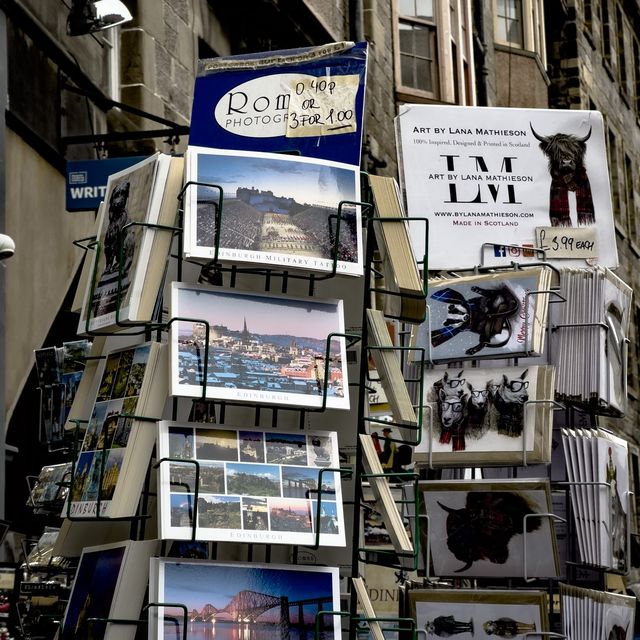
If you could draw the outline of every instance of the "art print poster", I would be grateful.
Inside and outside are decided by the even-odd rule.
[[[416,459],[422,461],[429,459],[438,466],[491,465],[527,461],[548,462],[550,458],[554,368],[545,366],[491,368],[461,368],[425,371],[424,380],[425,407],[423,424],[426,432],[421,442],[415,449]]]
[[[151,561],[150,584],[150,600],[163,603],[179,603],[186,606],[190,637],[203,638],[213,630],[216,636],[234,638],[256,638],[285,639],[313,635],[320,640],[337,640],[341,637],[339,617],[320,613],[341,610],[338,568],[269,564],[245,564],[184,560],[176,561],[165,558],[155,558]],[[183,609],[168,605],[150,610],[150,639],[169,640],[183,633]]]
[[[413,589],[408,591],[409,612],[415,621],[418,630],[424,631],[428,640],[434,640],[438,638],[453,637],[460,640],[528,637],[546,633],[548,626],[545,594],[538,591],[530,591],[518,593],[498,590],[489,591],[475,590],[471,591],[449,590],[423,590]]]
[[[462,481],[432,481],[419,484],[420,508],[429,518],[424,527],[428,528],[429,549],[434,575],[464,577],[557,577],[559,572],[553,522],[551,518],[537,515],[551,513],[549,483],[545,480],[518,480],[501,482],[480,480]]]
[[[67,507],[71,516],[96,515],[98,502],[100,496],[100,516],[108,515],[111,503],[122,468],[134,418],[124,416],[135,416],[141,389],[151,350],[151,342],[111,353],[107,356],[95,402],[74,469],[69,499],[71,505],[65,505],[62,515],[67,515]]]
[[[206,397],[237,402],[348,409],[349,403],[345,345],[344,332],[343,304],[341,300],[297,298],[288,296],[258,294],[172,282],[171,318],[185,318],[171,325],[171,395],[187,397],[202,397],[206,370]]]
[[[195,530],[197,540],[312,545],[317,542],[323,546],[345,546],[345,531],[340,474],[329,470],[339,466],[337,433],[317,431],[282,432],[247,428],[215,427],[194,424],[161,422],[159,426],[159,457],[172,459],[160,467],[159,485],[160,515],[160,537],[164,539],[192,539],[194,515],[198,521]]]
[[[367,43],[337,42],[320,46],[219,57],[200,61],[194,90],[189,145],[256,151],[285,152],[296,151],[303,156],[348,163],[359,168],[360,161],[367,64]]]
[[[359,201],[359,168],[346,164],[280,154],[258,153],[189,147],[186,154],[186,182],[197,182],[186,190],[184,254],[191,258],[219,259],[317,271],[332,271],[334,267],[339,274],[362,275],[361,211],[355,202]]]
[[[481,264],[494,265],[547,259],[565,265],[579,266],[594,262],[613,268],[618,265],[602,115],[595,111],[460,107],[433,105],[403,105],[396,119],[399,164],[409,217],[427,217],[429,221],[429,268],[434,270],[468,268]],[[416,222],[410,225],[415,254],[425,255],[423,224]],[[544,254],[534,251],[535,247],[544,249]]]

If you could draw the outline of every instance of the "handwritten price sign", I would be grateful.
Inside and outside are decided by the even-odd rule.
[[[540,248],[546,250],[546,258],[569,258],[590,260],[598,257],[598,249],[595,229],[582,227],[578,228],[566,227],[537,227],[536,232],[536,245]]]
[[[287,137],[297,137],[331,135],[356,132],[357,128],[356,113],[356,98],[359,82],[359,75],[339,75],[335,76],[309,77],[298,79],[291,89],[287,125]]]

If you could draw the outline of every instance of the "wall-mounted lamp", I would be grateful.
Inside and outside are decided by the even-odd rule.
[[[133,19],[132,15],[121,0],[73,0],[71,9],[67,19],[67,34],[73,37],[111,28]]]
[[[2,261],[13,256],[15,252],[15,243],[13,239],[9,236],[5,234],[0,234],[0,261]]]

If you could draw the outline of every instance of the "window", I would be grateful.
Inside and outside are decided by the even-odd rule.
[[[633,65],[634,78],[632,79],[634,94],[634,101],[636,113],[640,116],[640,46],[637,37],[633,36],[632,41]]]
[[[615,133],[610,129],[608,129],[608,153],[611,187],[612,204],[614,217],[617,228],[619,225],[624,235],[625,228],[624,221],[621,214],[620,203],[620,194],[618,154],[618,147]]]
[[[591,35],[593,26],[593,5],[592,0],[584,0],[584,12],[583,10],[584,27]]]
[[[409,101],[417,98],[455,104],[472,104],[475,99],[473,88],[473,64],[470,58],[472,50],[471,35],[468,26],[470,22],[470,0],[450,0],[446,2],[430,0],[396,0],[394,7],[394,18],[396,22],[395,45],[396,86],[400,99]]]
[[[438,97],[439,93],[437,86],[437,51],[436,26],[433,13],[433,2],[426,0],[401,0],[399,9],[400,15],[399,24],[400,82],[402,86],[411,87]]]
[[[495,39],[496,43],[523,50],[537,53],[544,67],[546,62],[544,16],[544,0],[494,0],[495,14]]]
[[[612,51],[611,34],[612,25],[610,23],[608,0],[602,0],[601,5],[601,20],[603,55],[603,60],[607,65],[611,64]]]
[[[626,218],[629,223],[631,238],[634,242],[638,241],[636,224],[637,224],[634,189],[633,168],[633,164],[631,158],[626,153],[624,154],[625,160],[624,172],[625,182],[625,194]]]
[[[640,305],[636,304],[634,316],[635,324],[635,370],[636,380],[637,384],[640,384]],[[630,370],[633,367],[629,367]]]
[[[618,70],[621,87],[624,93],[628,95],[627,76],[627,71],[624,36],[625,27],[625,23],[623,19],[623,14],[618,5],[616,9],[617,37]]]
[[[496,39],[500,42],[524,48],[524,35],[522,17],[522,0],[497,0],[497,28]]]

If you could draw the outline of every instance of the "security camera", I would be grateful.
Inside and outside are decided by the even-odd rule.
[[[8,235],[4,234],[0,234],[0,260],[4,260],[9,258],[13,256],[15,252],[15,243],[13,239]]]

